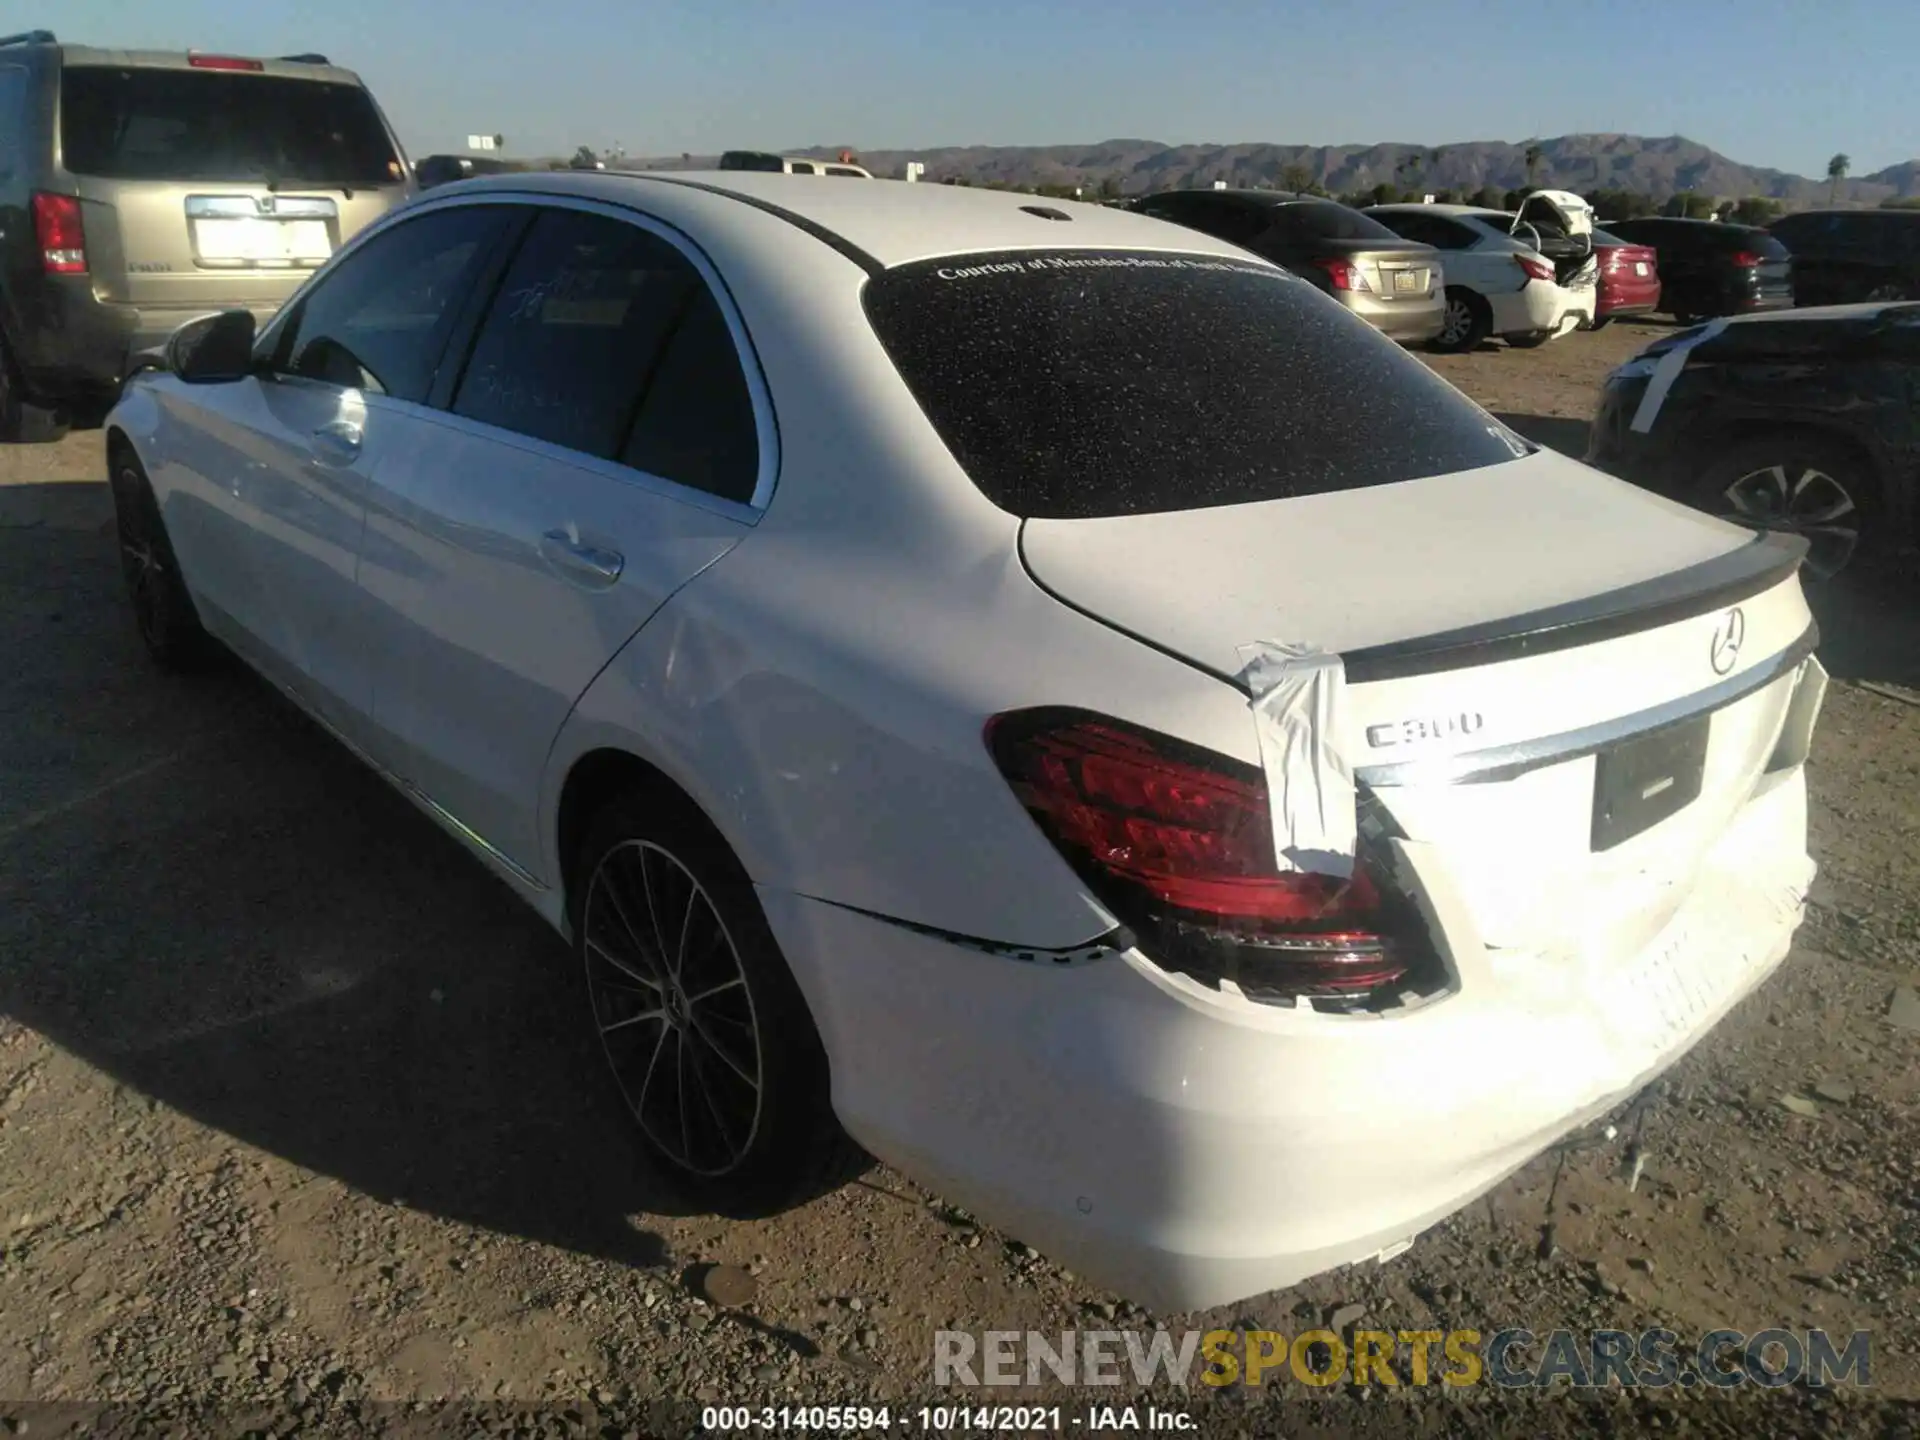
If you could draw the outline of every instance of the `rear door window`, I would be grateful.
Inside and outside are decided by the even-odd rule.
[[[755,490],[758,449],[752,401],[737,347],[718,302],[696,267],[672,244],[648,230],[603,215],[548,209],[531,228],[488,311],[452,406],[454,413],[742,502]]]
[[[280,372],[416,403],[425,401],[461,302],[476,284],[491,251],[513,221],[513,211],[501,206],[466,206],[435,211],[395,225],[371,237],[305,296],[278,347]]]
[[[402,164],[367,92],[353,85],[229,71],[71,66],[63,69],[60,100],[63,161],[69,173],[97,178],[250,183],[283,182],[373,187],[403,180]]]
[[[865,287],[866,313],[905,382],[961,467],[993,504],[1023,518],[1082,518],[1187,510],[1373,486],[1502,463],[1531,448],[1401,348],[1288,273],[1249,262],[1148,252],[1062,251],[957,257],[890,269]]]

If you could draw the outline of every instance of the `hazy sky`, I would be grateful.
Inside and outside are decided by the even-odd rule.
[[[810,6],[752,0],[327,0],[0,0],[0,32],[50,24],[71,41],[264,54],[317,49],[364,75],[415,155],[461,146],[470,131],[504,132],[511,153],[528,155],[621,144],[634,156],[840,143],[875,149],[952,144],[1039,144],[1135,137],[1171,142],[1448,143],[1600,131],[1689,136],[1739,161],[1819,176],[1836,150],[1851,155],[1856,176],[1920,154],[1920,0],[1374,0],[1348,5],[1219,0],[971,0],[818,0]]]

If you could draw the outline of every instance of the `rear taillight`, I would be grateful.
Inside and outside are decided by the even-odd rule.
[[[36,191],[32,196],[31,207],[37,244],[45,273],[57,274],[85,274],[88,268],[82,224],[81,203],[77,197]]]
[[[1339,260],[1324,260],[1316,263],[1329,275],[1333,288],[1337,291],[1366,292],[1371,290],[1371,286],[1358,266]]]
[[[264,63],[257,59],[233,56],[189,53],[188,65],[195,68],[226,71],[264,72]]]
[[[1389,936],[1406,933],[1404,906],[1386,896],[1365,853],[1352,879],[1280,871],[1275,863],[1267,787],[1259,769],[1085,712],[1042,710],[997,715],[986,731],[995,762],[1035,821],[1101,901],[1140,936],[1143,950],[1162,966],[1214,984],[1229,980],[1250,998],[1343,997],[1355,1001],[1407,977],[1418,950]]]
[[[1734,254],[1731,258],[1732,264],[1738,268],[1755,268],[1765,263],[1765,257],[1756,252],[1742,251]]]
[[[1545,260],[1530,256],[1520,255],[1515,257],[1520,268],[1532,279],[1551,282],[1556,278],[1552,265]]]

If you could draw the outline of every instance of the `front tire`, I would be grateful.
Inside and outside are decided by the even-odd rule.
[[[1444,292],[1445,303],[1441,330],[1431,343],[1433,349],[1440,353],[1469,353],[1486,339],[1491,330],[1491,313],[1484,298],[1475,292],[1459,286],[1447,286]]]
[[[1802,535],[1811,546],[1804,566],[1811,578],[1825,581],[1844,570],[1856,553],[1869,552],[1888,541],[1878,478],[1866,456],[1841,442],[1799,432],[1783,431],[1742,442],[1708,464],[1686,499],[1698,508],[1749,525]]]
[[[155,665],[169,673],[189,673],[203,669],[217,656],[216,645],[201,624],[168,537],[155,495],[140,463],[127,448],[117,448],[110,454],[111,484],[123,572],[140,637]]]
[[[630,795],[609,803],[589,828],[574,867],[574,950],[586,978],[591,1024],[642,1149],[673,1186],[714,1213],[742,1215],[771,1214],[810,1182],[837,1180],[855,1152],[832,1112],[828,1061],[809,1011],[740,864],[696,810],[679,799]]]

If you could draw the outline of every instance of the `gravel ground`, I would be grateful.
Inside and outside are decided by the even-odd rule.
[[[1833,688],[1812,765],[1816,900],[1791,962],[1675,1070],[1647,1125],[1651,1159],[1631,1192],[1609,1147],[1566,1157],[1550,1258],[1538,1258],[1554,1160],[1537,1162],[1387,1265],[1361,1267],[1207,1316],[1144,1316],[881,1168],[775,1219],[734,1223],[685,1212],[640,1169],[601,1084],[564,950],[488,876],[353,761],[243,676],[171,684],[146,669],[120,600],[95,433],[0,458],[0,1024],[0,1434],[114,1433],[174,1424],[174,1433],[658,1434],[695,1429],[698,1403],[903,1404],[926,1396],[935,1329],[1191,1328],[1589,1329],[1872,1331],[1873,1389],[1593,1392],[1239,1386],[1163,1395],[1208,1434],[1912,1434],[1920,1368],[1920,1035],[1887,1018],[1896,991],[1920,982],[1920,608],[1885,576],[1821,598]],[[1525,354],[1496,344],[1434,366],[1525,433],[1578,454],[1598,377],[1654,332],[1618,325]],[[1014,1391],[1069,1408],[1126,1400],[1128,1395]]]

